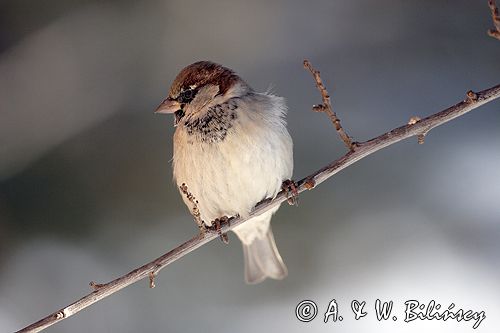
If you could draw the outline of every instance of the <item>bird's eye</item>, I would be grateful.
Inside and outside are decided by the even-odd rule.
[[[183,104],[186,104],[191,102],[194,98],[196,96],[197,90],[195,89],[189,88],[191,89],[184,90],[180,93],[177,99],[177,101]]]

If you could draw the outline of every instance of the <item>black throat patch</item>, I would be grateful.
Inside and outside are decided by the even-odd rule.
[[[216,105],[210,108],[202,117],[194,119],[187,119],[184,124],[188,134],[196,137],[199,141],[213,143],[223,141],[227,135],[228,131],[233,125],[234,122],[237,118],[236,110],[238,107],[234,100],[231,100],[225,103]]]

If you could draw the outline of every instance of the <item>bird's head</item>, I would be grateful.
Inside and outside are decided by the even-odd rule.
[[[182,69],[173,82],[170,88],[168,96],[158,107],[155,112],[158,113],[175,114],[175,124],[177,124],[186,116],[192,117],[196,114],[202,113],[209,107],[215,104],[223,103],[226,100],[244,92],[248,91],[249,88],[243,80],[236,74],[232,70],[215,63],[207,61],[201,61],[192,64]]]

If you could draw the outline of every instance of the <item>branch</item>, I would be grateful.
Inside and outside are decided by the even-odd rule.
[[[330,100],[330,97],[326,88],[324,85],[320,76],[320,72],[313,68],[313,67],[308,60],[304,60],[304,67],[310,71],[315,81],[317,87],[322,97],[323,104],[315,105],[313,107],[313,111],[318,112],[323,112],[327,114],[343,142],[350,151],[354,150],[356,146],[356,143],[353,143],[351,139],[347,134],[341,125],[339,120],[332,108]]]
[[[297,193],[312,189],[335,174],[367,156],[381,149],[413,136],[422,137],[432,129],[500,97],[500,84],[477,93],[469,91],[466,99],[442,111],[423,119],[413,117],[408,124],[397,128],[372,139],[364,142],[354,144],[343,130],[331,107],[328,94],[322,82],[318,71],[314,70],[307,60],[303,64],[310,70],[323,97],[323,104],[330,112],[326,111],[349,150],[345,155],[297,182]],[[166,266],[218,237],[220,232],[224,233],[254,217],[261,215],[287,200],[287,191],[282,191],[273,199],[266,199],[258,203],[247,218],[233,217],[229,219],[229,223],[225,223],[218,232],[201,233],[156,259],[110,282],[104,284],[90,283],[94,291],[71,304],[22,329],[17,333],[39,332],[50,326],[75,314],[89,306],[136,282],[148,277],[150,287],[154,287],[154,279],[158,272]]]
[[[498,8],[495,3],[495,0],[488,0],[488,4],[491,11],[492,18],[494,26],[494,29],[490,29],[487,31],[488,35],[499,40],[500,40],[500,16]]]

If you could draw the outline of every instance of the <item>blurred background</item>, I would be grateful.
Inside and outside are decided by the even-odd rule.
[[[412,115],[426,116],[463,100],[467,90],[481,90],[500,83],[500,42],[485,35],[492,23],[487,1],[241,1],[192,1],[2,0],[0,8],[0,332],[10,332],[21,328],[89,293],[89,281],[107,282],[143,264],[193,236],[197,230],[171,179],[173,119],[152,114],[180,68],[195,61],[209,59],[234,69],[259,92],[269,88],[287,98],[289,130],[294,140],[295,179],[300,179],[346,152],[326,116],[309,111],[320,99],[309,73],[301,67],[306,57],[321,71],[344,127],[357,141],[366,140],[407,122]],[[276,330],[294,332],[402,332],[472,332],[472,322],[403,321],[405,300],[436,301],[446,308],[451,303],[462,309],[487,312],[479,331],[494,332],[500,324],[500,105],[498,100],[431,132],[422,147],[413,139],[394,145],[353,165],[313,191],[301,195],[299,207],[283,206],[273,219],[274,234],[289,271],[288,279],[249,286],[244,284],[242,247],[233,234],[228,247],[216,240],[161,271],[155,289],[149,289],[147,281],[141,281],[50,328],[46,332],[247,332]],[[295,319],[295,307],[302,299],[313,299],[319,306],[318,318],[308,324]],[[393,302],[398,321],[377,322],[372,308],[376,299]],[[323,324],[323,314],[332,298],[337,300],[344,322]],[[368,317],[355,321],[349,307],[352,300],[367,301]]]

